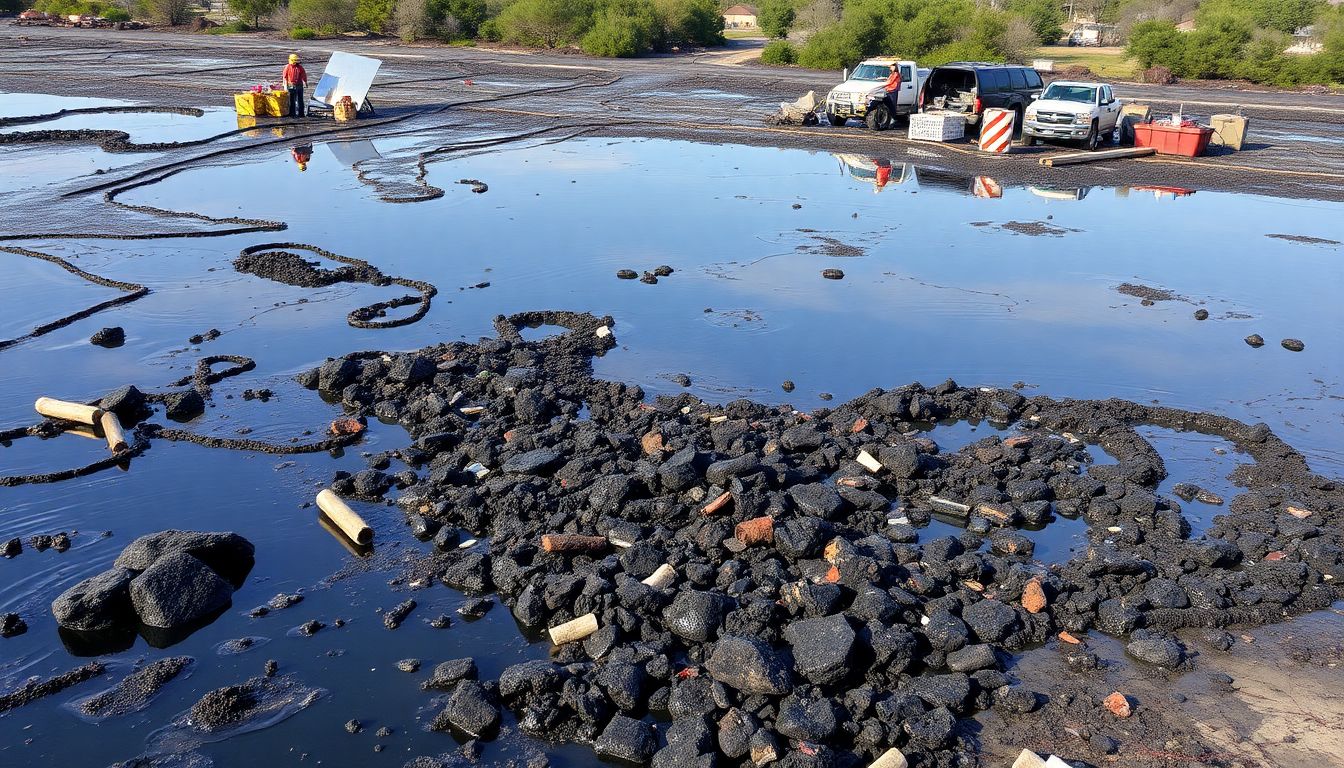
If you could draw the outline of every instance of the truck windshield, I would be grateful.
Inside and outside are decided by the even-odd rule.
[[[869,64],[862,64],[856,68],[850,79],[858,80],[873,81],[885,81],[890,74],[890,67],[885,65]]]
[[[1096,104],[1096,88],[1087,86],[1052,84],[1043,92],[1042,99],[1047,100],[1055,100],[1076,102],[1090,104]]]

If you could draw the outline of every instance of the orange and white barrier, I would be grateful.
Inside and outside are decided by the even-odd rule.
[[[1012,144],[1015,127],[1015,114],[1012,110],[996,109],[985,109],[983,119],[979,142],[979,146],[982,151],[1002,154],[1009,152]]]
[[[1003,195],[1003,189],[1001,184],[996,180],[987,176],[977,176],[974,180],[972,191],[975,198],[990,199],[1000,199]]]

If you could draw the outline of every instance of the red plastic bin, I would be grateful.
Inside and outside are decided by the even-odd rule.
[[[1177,155],[1191,158],[1201,156],[1205,153],[1214,129],[1200,126],[1178,127],[1156,123],[1142,123],[1134,126],[1135,134],[1135,147],[1152,147],[1160,154]]]

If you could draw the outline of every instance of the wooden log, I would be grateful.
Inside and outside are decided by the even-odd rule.
[[[49,418],[80,423],[91,426],[96,425],[102,412],[98,407],[43,397],[39,397],[35,403],[35,408],[38,413]]]
[[[730,492],[725,492],[704,506],[701,513],[706,516],[714,514],[722,509],[730,502],[732,498]]]
[[[125,435],[117,415],[111,412],[103,412],[100,417],[100,424],[109,448],[114,453],[127,450],[129,446],[126,440]]]
[[[362,546],[367,546],[372,542],[374,533],[371,527],[335,493],[329,489],[324,489],[316,496],[316,502],[320,510],[353,542]]]
[[[548,633],[554,645],[561,645],[566,643],[583,639],[597,631],[599,627],[595,613],[589,613],[582,616],[549,629]]]
[[[958,516],[965,517],[970,513],[971,509],[970,505],[965,504],[941,497],[937,496],[931,496],[928,500],[929,504],[935,511]]]
[[[1149,147],[1135,147],[1091,152],[1069,153],[1042,158],[1039,162],[1040,165],[1048,167],[1057,167],[1103,161],[1143,157],[1156,154],[1156,149]]]
[[[871,763],[869,764],[869,768],[907,768],[908,762],[902,752],[898,749],[893,747],[888,750]]]
[[[666,588],[674,582],[676,577],[676,570],[669,564],[664,563],[655,572],[640,582],[656,590],[661,590]]]
[[[606,551],[610,542],[602,536],[592,536],[573,534],[547,534],[542,536],[541,541],[543,550],[549,553],[576,554],[598,554]]]

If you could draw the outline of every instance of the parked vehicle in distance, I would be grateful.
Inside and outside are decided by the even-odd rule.
[[[863,119],[870,129],[884,130],[893,126],[897,117],[917,112],[918,95],[930,70],[918,68],[915,62],[888,57],[863,60],[842,84],[832,89],[827,96],[825,105],[827,118],[832,126],[843,126],[849,118]],[[902,81],[897,97],[897,112],[893,115],[886,102],[885,84],[893,64],[899,68]]]
[[[965,113],[968,126],[977,126],[985,109],[1008,109],[1016,112],[1016,125],[1020,126],[1027,104],[1039,95],[1043,82],[1036,70],[1028,66],[973,62],[957,62],[934,68],[927,77],[920,98],[920,111],[952,111]]]
[[[1114,96],[1110,86],[1102,83],[1088,82],[1057,81],[1052,83],[1041,93],[1041,98],[1027,107],[1023,127],[1024,142],[1030,146],[1043,139],[1080,141],[1087,149],[1096,149],[1104,140],[1112,138],[1118,126],[1122,104]]]

